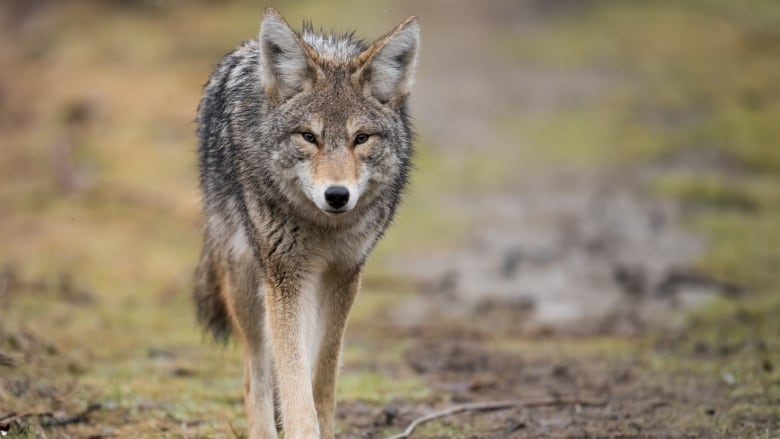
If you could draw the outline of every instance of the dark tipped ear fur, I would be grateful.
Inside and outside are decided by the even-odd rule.
[[[392,31],[372,44],[369,48],[359,55],[358,59],[362,66],[358,73],[365,83],[366,91],[383,103],[408,94],[414,81],[419,40],[419,24],[417,18],[413,16],[403,21]]]
[[[316,67],[312,59],[313,53],[293,30],[289,26],[281,15],[275,9],[269,8],[264,13],[259,36],[260,50],[260,62],[263,84],[267,95],[278,100],[284,100],[292,96],[310,86],[316,75]]]

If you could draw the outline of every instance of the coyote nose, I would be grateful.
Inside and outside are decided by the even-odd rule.
[[[335,209],[339,209],[346,205],[349,200],[350,195],[349,191],[346,187],[342,186],[330,186],[324,191],[325,199],[329,206]]]

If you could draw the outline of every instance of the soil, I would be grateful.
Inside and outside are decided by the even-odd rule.
[[[597,437],[628,438],[687,437],[722,437],[708,428],[698,431],[688,428],[681,436],[679,426],[669,421],[690,410],[700,410],[715,413],[720,409],[714,401],[720,400],[728,390],[725,384],[697,387],[685,386],[685,391],[680,393],[679,383],[671,382],[660,383],[653,377],[636,372],[642,369],[636,359],[603,357],[586,359],[561,352],[554,355],[530,356],[522,352],[510,353],[485,350],[479,341],[464,340],[444,342],[438,339],[420,343],[406,355],[409,366],[425,377],[426,381],[448,396],[428,403],[410,405],[403,401],[396,401],[382,408],[367,406],[358,402],[347,402],[340,406],[340,417],[350,427],[342,437],[353,438],[368,437],[381,439],[385,426],[395,426],[402,430],[413,418],[431,412],[433,408],[445,408],[466,402],[548,398],[580,398],[604,403],[596,406],[566,404],[550,407],[510,409],[489,413],[471,412],[440,420],[441,435],[420,435],[420,437],[507,438],[551,438]]]
[[[726,288],[696,271],[694,265],[703,251],[702,241],[680,226],[679,212],[674,204],[643,194],[639,180],[617,177],[601,177],[573,177],[531,182],[512,193],[494,192],[475,200],[468,196],[451,196],[444,201],[451,212],[462,208],[471,225],[462,247],[401,258],[395,262],[396,271],[418,282],[420,295],[398,314],[403,323],[430,319],[433,314],[451,318],[477,315],[492,322],[494,313],[510,310],[517,317],[509,330],[549,327],[561,332],[633,335],[643,328],[673,317],[673,311],[696,305],[716,294],[724,293]]]

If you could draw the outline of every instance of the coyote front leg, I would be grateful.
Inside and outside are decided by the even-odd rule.
[[[311,280],[299,273],[281,273],[267,272],[265,287],[266,318],[268,324],[270,345],[279,395],[284,437],[292,439],[320,439],[320,431],[313,396],[311,375],[313,364],[306,346],[313,341],[308,339],[313,335],[309,325],[306,307],[311,299],[310,291],[314,288]]]
[[[222,293],[226,300],[226,305],[235,330],[243,346],[245,357],[244,392],[245,407],[247,414],[250,439],[277,439],[273,388],[273,378],[270,361],[263,321],[261,317],[263,313],[263,303],[259,295],[257,278],[252,263],[245,260],[230,260],[230,276],[223,276]]]
[[[334,435],[335,390],[342,340],[349,312],[359,288],[360,280],[360,269],[348,270],[332,269],[323,276],[321,295],[322,299],[321,304],[320,317],[323,321],[320,326],[324,332],[318,354],[314,377],[314,398],[319,420],[320,429],[323,439],[332,439]]]
[[[276,429],[274,400],[273,395],[273,378],[270,359],[268,357],[268,352],[261,343],[260,345],[245,347],[245,359],[244,392],[250,439],[274,439],[278,437]]]

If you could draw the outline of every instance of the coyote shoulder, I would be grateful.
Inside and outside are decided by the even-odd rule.
[[[277,411],[287,439],[333,438],[336,374],[347,316],[359,287],[362,265],[393,217],[406,183],[412,154],[412,134],[406,106],[415,71],[420,27],[413,16],[370,45],[346,35],[322,34],[305,25],[301,33],[293,31],[279,13],[270,8],[264,14],[258,39],[243,43],[220,62],[207,83],[198,109],[199,165],[205,222],[203,246],[194,293],[199,321],[220,339],[234,333],[245,349],[244,393],[250,438],[277,438]]]

